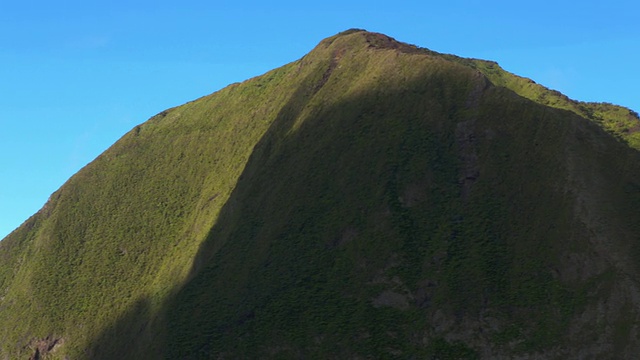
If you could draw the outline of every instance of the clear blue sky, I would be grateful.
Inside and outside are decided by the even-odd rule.
[[[353,27],[384,33],[400,40],[441,52],[498,61],[505,69],[562,92],[576,100],[612,102],[640,111],[639,71],[640,57],[640,6],[637,1],[473,1],[399,1],[384,3],[369,1],[268,2],[256,3],[237,1],[90,1],[64,1],[3,1],[0,10],[0,239],[42,207],[52,192],[134,126],[163,110],[213,92],[230,83],[241,81],[300,58],[324,38]]]

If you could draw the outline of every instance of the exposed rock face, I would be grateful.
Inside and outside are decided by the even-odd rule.
[[[28,347],[30,349],[34,352],[29,358],[29,360],[40,360],[45,358],[50,354],[56,351],[58,347],[62,346],[65,341],[61,338],[56,338],[52,336],[47,337],[42,339],[36,339],[32,340]]]

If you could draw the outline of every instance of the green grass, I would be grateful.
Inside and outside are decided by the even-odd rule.
[[[559,109],[567,110],[596,123],[610,133],[636,150],[640,150],[640,118],[637,113],[630,109],[608,103],[581,102],[570,99],[558,91],[548,89],[536,83],[532,80],[511,74],[503,70],[497,63],[488,61],[460,59],[465,63],[476,68],[491,80],[495,85],[505,87],[526,98],[544,105]]]
[[[640,248],[637,243],[639,168],[633,128],[639,119],[626,109],[606,104],[581,104],[502,70],[493,63],[453,57],[398,43],[381,35],[352,30],[324,40],[311,53],[293,63],[160,114],[132,130],[56,192],[44,209],[0,243],[0,324],[0,354],[19,359],[33,354],[33,339],[62,338],[65,343],[45,357],[101,359],[150,358],[476,358],[488,351],[493,355],[540,354],[559,348],[567,352],[586,345],[571,332],[594,333],[589,323],[574,325],[577,318],[617,295],[604,286],[625,286],[627,278],[636,279]],[[613,308],[630,320],[612,319],[612,332],[597,333],[625,354],[639,345],[630,335],[638,307]]]

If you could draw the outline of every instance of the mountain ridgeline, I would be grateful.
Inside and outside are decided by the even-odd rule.
[[[361,30],[350,30],[326,39],[300,60],[157,115],[132,130],[63,185],[39,211],[0,243],[0,359],[417,358],[449,359],[498,358],[631,358],[640,352],[640,118],[631,110],[609,104],[578,102],[501,69],[496,63],[441,54]]]

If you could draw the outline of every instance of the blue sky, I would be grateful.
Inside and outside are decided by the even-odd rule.
[[[575,100],[612,102],[640,112],[640,71],[640,6],[637,1],[544,1],[528,2],[506,1],[401,1],[384,3],[368,1],[272,2],[259,3],[236,1],[57,1],[3,1],[0,10],[0,239],[43,206],[49,196],[71,176],[107,148],[131,128],[166,108],[176,106],[297,59],[309,51],[322,39],[349,28],[361,28],[386,34],[399,40],[441,52],[498,61],[505,69],[562,92]]]

